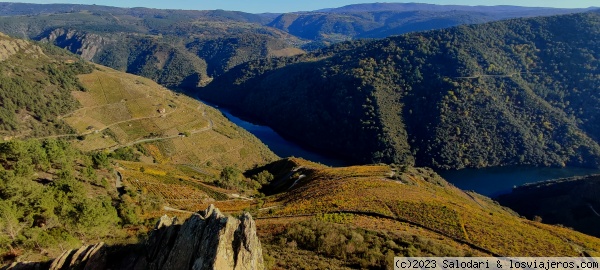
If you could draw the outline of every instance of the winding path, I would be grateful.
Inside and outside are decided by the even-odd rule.
[[[514,72],[512,73],[507,74],[489,75],[484,74],[482,75],[465,76],[461,77],[453,77],[456,79],[468,79],[487,78],[504,78],[511,77],[518,74],[539,74],[543,72]]]

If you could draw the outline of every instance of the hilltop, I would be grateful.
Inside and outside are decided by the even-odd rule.
[[[228,121],[220,112],[193,99],[173,92],[148,79],[88,63],[68,52],[46,44],[29,42],[1,35],[0,40],[4,46],[0,49],[3,93],[2,124],[0,132],[7,140],[15,138],[33,138],[37,139],[62,138],[74,139],[72,144],[83,151],[110,150],[137,145],[153,162],[203,166],[210,162],[217,167],[238,166],[244,169],[273,160],[276,156],[251,134]]]
[[[599,33],[600,13],[591,13],[512,20],[404,35],[370,42],[352,42],[342,43],[312,54],[289,58],[254,61],[234,68],[198,91],[201,97],[215,103],[225,105],[267,124],[288,138],[357,163],[399,163],[441,168],[487,167],[519,164],[546,166],[575,166],[600,167],[600,152],[596,102],[598,98],[597,57],[599,45],[592,37]]]
[[[481,195],[460,190],[448,183],[430,169],[401,166],[371,165],[336,168],[329,168],[298,159],[285,159],[268,165],[254,171],[267,170],[276,177],[266,189],[266,193],[273,193],[255,213],[258,231],[267,258],[275,258],[277,269],[301,268],[307,265],[316,265],[320,268],[341,269],[345,267],[355,268],[384,267],[393,261],[393,256],[578,256],[600,254],[600,240],[596,238],[562,227],[548,225],[522,218],[512,211]]]

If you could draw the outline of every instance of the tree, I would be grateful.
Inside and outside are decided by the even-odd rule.
[[[259,184],[264,185],[268,184],[270,182],[274,179],[274,177],[269,171],[265,170],[257,174],[252,177],[252,179],[258,182]]]
[[[107,154],[104,152],[96,152],[92,154],[92,160],[94,167],[94,168],[98,169],[107,168],[110,166],[109,158]]]
[[[220,179],[217,184],[225,188],[231,188],[229,189],[240,187],[243,176],[242,172],[236,168],[230,166],[226,166],[228,167],[223,168],[220,174]]]
[[[9,237],[10,240],[16,240],[17,237],[22,229],[26,227],[19,221],[24,215],[23,211],[13,203],[9,201],[0,201],[0,232],[5,235]]]

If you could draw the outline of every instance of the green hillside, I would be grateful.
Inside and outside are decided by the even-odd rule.
[[[77,79],[75,75],[91,72],[92,66],[60,49],[50,46],[13,39],[0,33],[0,86],[1,90],[0,95],[0,135],[5,140],[15,137],[19,138],[37,136],[46,136],[61,133],[68,132],[72,129],[57,117],[60,115],[76,109],[79,105],[71,95],[71,91],[86,91]]]
[[[276,56],[287,56],[303,53],[297,46],[305,42],[282,31],[261,25],[263,18],[257,15],[230,11],[179,11],[136,8],[136,9],[115,8],[96,6],[72,5],[69,11],[42,5],[29,5],[29,12],[35,16],[0,16],[0,31],[16,37],[48,42],[82,56],[85,59],[122,71],[146,77],[168,87],[178,87],[188,89],[207,84],[211,79],[232,67],[247,61]],[[14,8],[17,13],[23,11],[14,5],[6,9]],[[37,9],[44,10],[48,8],[45,12],[33,12]]]
[[[234,125],[217,110],[186,96],[177,94],[148,79],[92,64],[65,50],[46,44],[15,39],[0,33],[0,124],[0,217],[0,264],[4,265],[16,260],[46,260],[56,257],[66,249],[78,247],[85,243],[101,241],[116,245],[138,242],[152,227],[156,218],[168,213],[184,217],[212,203],[222,202],[225,210],[229,204],[250,205],[248,196],[256,195],[260,183],[243,177],[241,171],[263,165],[278,158],[266,146],[248,132]]]
[[[518,164],[549,166],[577,166],[598,167],[600,163],[598,108],[598,67],[599,43],[594,37],[600,32],[600,13],[590,13],[528,19],[520,19],[411,34],[365,43],[347,43],[314,54],[292,58],[255,61],[233,69],[198,91],[200,95],[210,101],[230,106],[273,127],[279,132],[299,142],[360,163],[390,162],[442,168],[482,167]]]

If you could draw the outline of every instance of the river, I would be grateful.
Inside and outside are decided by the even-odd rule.
[[[212,104],[202,101],[218,109],[232,122],[248,131],[258,138],[266,145],[277,155],[282,158],[291,157],[299,157],[311,161],[334,167],[339,167],[349,165],[345,161],[320,154],[302,147],[297,144],[285,139],[271,128],[267,126],[255,124],[244,120],[234,115],[228,110],[224,108],[212,105]]]
[[[472,190],[480,194],[492,197],[510,192],[514,186],[518,186],[523,184],[562,178],[595,174],[599,174],[600,170],[571,167],[563,168],[531,167],[525,166],[511,166],[507,167],[497,167],[477,169],[468,169],[448,171],[438,171],[439,174],[457,187],[464,190]],[[342,160],[329,157],[323,155],[309,150],[282,137],[269,127],[252,123],[242,119],[234,115],[228,110],[203,101],[202,101],[220,110],[229,120],[253,134],[272,150],[277,155],[284,158],[294,156],[334,167],[349,165]]]
[[[490,197],[494,197],[503,194],[510,193],[513,187],[525,184],[562,178],[577,176],[581,176],[600,173],[600,170],[574,167],[558,168],[521,166],[509,166],[505,167],[496,167],[476,169],[467,169],[448,171],[439,171],[438,173],[448,181],[457,187],[464,190],[472,190],[480,194]]]

